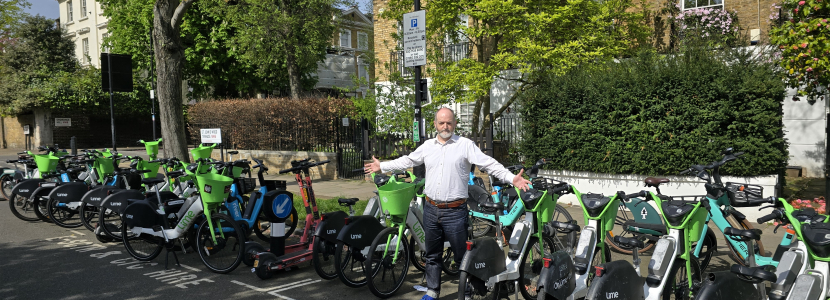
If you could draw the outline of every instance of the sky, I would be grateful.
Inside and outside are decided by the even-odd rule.
[[[48,18],[56,19],[59,18],[59,6],[57,0],[29,0],[31,7],[25,11],[31,15],[35,15],[39,14]],[[367,3],[372,0],[355,0],[358,4],[360,9],[365,13]]]
[[[25,10],[27,13],[33,15],[41,15],[48,18],[55,19],[59,18],[59,6],[57,0],[28,0],[31,4],[30,8]]]

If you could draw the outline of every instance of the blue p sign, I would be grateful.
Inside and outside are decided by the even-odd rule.
[[[417,18],[416,20],[415,18],[411,20],[411,27],[417,27]]]

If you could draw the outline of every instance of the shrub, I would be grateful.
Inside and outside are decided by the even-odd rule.
[[[347,99],[311,98],[296,100],[285,98],[268,98],[266,99],[236,99],[202,102],[191,106],[187,113],[189,135],[193,144],[199,144],[199,133],[201,128],[221,128],[223,142],[227,146],[242,149],[296,151],[333,151],[337,138],[336,134],[341,117],[350,117],[354,112],[354,107],[351,101]]]
[[[722,150],[728,147],[747,152],[743,158],[724,167],[721,173],[742,176],[781,173],[786,165],[788,154],[782,130],[782,102],[784,95],[784,84],[775,72],[775,68],[765,58],[729,49],[716,51],[699,48],[690,48],[675,56],[662,56],[644,52],[633,58],[618,63],[610,62],[596,66],[578,68],[563,76],[546,77],[544,83],[520,96],[522,113],[525,121],[521,151],[530,162],[544,157],[549,160],[548,168],[590,172],[659,175],[676,174],[694,164],[704,164],[720,159]]]

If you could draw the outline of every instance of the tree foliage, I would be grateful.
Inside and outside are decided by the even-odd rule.
[[[490,112],[490,95],[493,82],[500,78],[512,83],[519,90],[516,94],[539,83],[537,79],[539,74],[563,74],[572,68],[602,58],[614,57],[628,53],[638,46],[648,43],[649,29],[644,25],[642,13],[635,10],[631,0],[592,1],[588,0],[548,1],[525,0],[520,1],[480,0],[437,0],[424,2],[423,9],[427,11],[427,38],[431,51],[428,57],[435,67],[427,70],[433,81],[430,91],[435,102],[476,103],[473,115],[473,130],[484,128],[489,121],[478,123],[479,116]],[[390,0],[380,17],[401,22],[403,14],[412,10],[412,2],[408,0]],[[460,60],[447,58],[443,50],[447,44],[470,42],[471,50],[468,57]],[[515,96],[497,110],[496,118],[514,102]],[[520,76],[510,77],[503,70],[517,69]]]
[[[815,101],[816,97],[826,92],[830,87],[830,19],[830,3],[826,0],[784,0],[780,8],[783,13],[779,15],[776,10],[770,18],[779,22],[770,29],[770,42],[778,46],[781,52],[780,66],[786,71],[784,78],[789,87],[797,89],[800,96],[807,96],[810,101]]]
[[[11,41],[13,29],[17,24],[27,16],[24,10],[32,5],[25,0],[0,0],[0,51]]]

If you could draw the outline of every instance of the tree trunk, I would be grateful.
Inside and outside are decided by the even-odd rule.
[[[300,99],[300,92],[301,88],[300,83],[300,73],[296,56],[296,47],[290,42],[285,43],[286,47],[286,62],[288,71],[290,94],[291,99],[296,100]],[[291,41],[296,39],[288,39]]]
[[[180,40],[178,26],[174,26],[173,21],[174,13],[180,2],[176,0],[156,0],[154,7],[154,20],[153,25],[154,47],[157,77],[157,91],[159,103],[159,112],[161,132],[164,142],[164,156],[169,158],[176,157],[183,161],[191,161],[187,152],[187,145],[185,137],[185,129],[182,105],[182,70],[184,62],[184,50]]]

